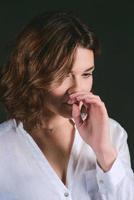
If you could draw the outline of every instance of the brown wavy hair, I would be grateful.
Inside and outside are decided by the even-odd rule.
[[[8,114],[7,119],[15,119],[18,125],[20,121],[28,125],[30,131],[34,127],[41,127],[44,115],[43,108],[45,104],[44,99],[47,94],[51,88],[61,83],[62,81],[70,71],[72,67],[75,57],[76,48],[79,46],[92,50],[93,50],[95,57],[100,50],[100,46],[97,38],[94,33],[89,27],[89,26],[82,22],[79,17],[75,15],[71,12],[59,11],[53,11],[49,12],[46,12],[42,14],[35,17],[29,24],[25,26],[21,32],[17,37],[8,61],[3,71],[0,76],[0,100],[4,104]]]

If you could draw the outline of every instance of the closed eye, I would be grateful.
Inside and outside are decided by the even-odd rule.
[[[86,78],[90,77],[90,75],[91,77],[93,73],[84,73],[82,76]]]

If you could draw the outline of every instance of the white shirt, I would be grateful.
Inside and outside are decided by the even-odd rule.
[[[76,131],[67,170],[67,186],[65,186],[47,160],[35,142],[30,135],[30,134],[25,131],[21,122],[17,127],[15,119],[12,119],[5,122],[1,123],[0,128],[0,200],[128,200],[134,200],[134,175],[130,165],[130,160],[127,142],[127,135],[124,129],[114,120],[110,119],[110,131],[112,142],[118,152],[118,156],[112,167],[108,172],[104,173],[97,164],[95,154],[89,145],[86,144],[81,138],[77,130]]]

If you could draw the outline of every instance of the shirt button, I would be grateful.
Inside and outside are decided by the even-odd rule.
[[[68,191],[67,193],[66,191],[64,194],[65,197],[68,197],[69,195]]]
[[[103,180],[99,180],[99,181],[102,185],[104,182]]]

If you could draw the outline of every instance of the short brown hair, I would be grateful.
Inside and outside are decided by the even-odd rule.
[[[59,11],[52,11],[50,12],[46,12],[42,14],[35,17],[21,32],[16,39],[15,44],[8,62],[4,71],[1,75],[0,84],[0,99],[4,104],[8,113],[8,119],[12,118],[16,119],[18,125],[20,121],[26,124],[27,123],[31,130],[34,127],[41,126],[41,122],[43,117],[43,113],[44,97],[54,84],[61,83],[65,76],[68,74],[72,67],[74,61],[76,49],[79,46],[92,50],[96,56],[100,49],[98,40],[95,35],[93,31],[75,15],[71,12]]]

